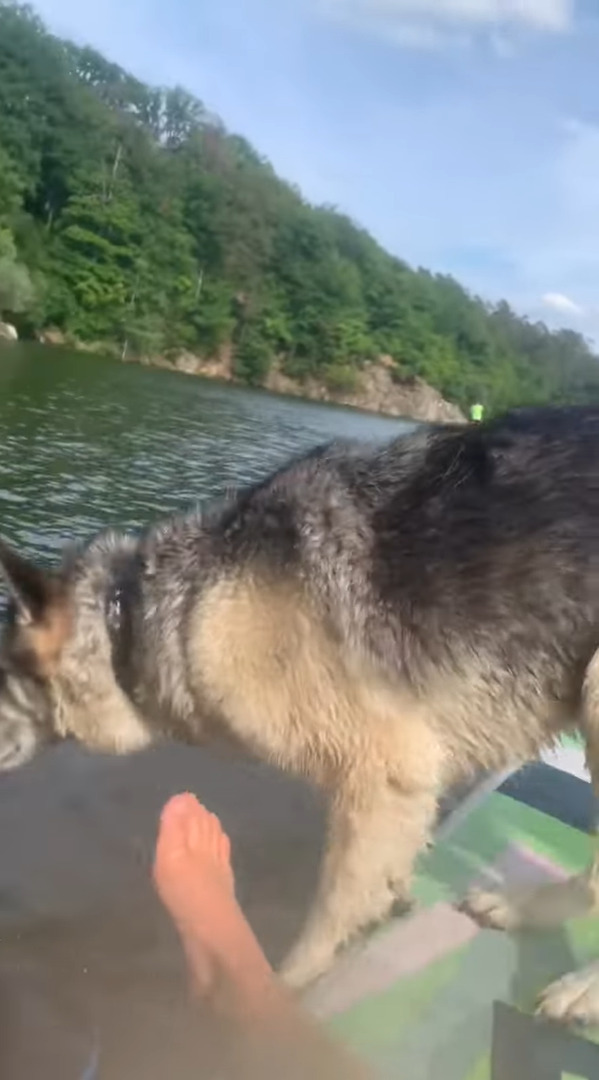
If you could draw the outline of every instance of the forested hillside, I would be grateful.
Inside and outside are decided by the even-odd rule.
[[[102,342],[128,354],[164,355],[184,349],[210,358],[232,345],[237,377],[259,385],[274,362],[293,378],[316,377],[333,389],[350,390],[360,365],[380,355],[392,358],[397,379],[418,373],[449,398],[464,405],[480,395],[493,410],[518,402],[581,401],[599,392],[599,362],[583,338],[572,331],[552,332],[516,316],[506,303],[490,304],[468,294],[453,278],[415,269],[385,252],[363,229],[329,207],[312,207],[241,137],[228,133],[221,122],[185,90],[146,86],[93,50],[51,37],[31,9],[0,2],[0,314],[30,335],[52,326],[78,342]]]

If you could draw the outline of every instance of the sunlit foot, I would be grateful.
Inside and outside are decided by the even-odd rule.
[[[177,926],[200,993],[208,993],[217,982],[226,995],[237,997],[259,993],[271,977],[270,968],[235,898],[234,882],[230,859],[230,843],[217,817],[209,812],[190,793],[173,796],[162,811],[154,865],[154,881],[159,896]]]
[[[234,904],[234,885],[230,859],[230,843],[217,818],[203,807],[192,794],[186,793],[172,797],[162,811],[154,865],[154,879],[159,896],[178,925],[191,925],[196,931],[205,928],[211,937],[222,917],[222,901],[227,908]]]

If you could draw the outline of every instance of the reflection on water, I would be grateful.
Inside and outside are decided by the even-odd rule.
[[[108,362],[88,355],[23,345],[0,350],[0,533],[34,553],[51,552],[65,539],[85,537],[108,524],[136,527],[157,516],[177,510],[195,501],[222,493],[225,488],[256,480],[294,453],[335,436],[380,439],[392,436],[406,427],[402,422],[273,396],[162,371]]]

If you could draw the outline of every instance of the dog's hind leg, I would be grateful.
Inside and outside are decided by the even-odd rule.
[[[562,1022],[572,1022],[599,1025],[599,962],[595,961],[582,969],[566,975],[546,988],[539,999],[539,1013]],[[595,793],[599,795],[599,650],[594,655],[586,671],[583,694],[582,728],[586,741],[586,755]],[[588,910],[599,912],[599,849],[595,840],[595,856],[591,867],[582,878],[588,901]]]
[[[284,964],[281,974],[289,986],[301,987],[318,977],[330,966],[336,951],[361,929],[383,919],[388,913],[399,894],[407,894],[415,856],[427,840],[435,815],[437,802],[435,790],[403,790],[390,782],[384,775],[350,777],[335,794],[331,810],[328,840],[318,891],[303,933]]]
[[[472,890],[462,907],[483,926],[504,930],[540,930],[558,926],[571,918],[599,911],[599,857],[596,856],[592,866],[584,873],[561,882],[552,883],[524,891],[511,893],[496,891]],[[599,1024],[599,961],[579,971],[568,974],[547,987],[539,997],[538,1012],[557,1021],[591,1024]]]
[[[473,890],[466,899],[464,908],[483,925],[506,930],[529,929],[544,929],[556,926],[571,918],[599,911],[599,850],[597,850],[592,864],[584,873],[566,880],[511,894]],[[599,962],[590,965],[579,971],[568,974],[551,985],[540,995],[538,1012],[557,1021],[599,1024]],[[599,651],[594,656],[587,670],[583,688],[581,725],[586,741],[587,760],[595,790],[599,793]]]
[[[462,906],[480,925],[494,929],[512,931],[526,929],[549,929],[560,925],[570,918],[586,914],[599,904],[599,885],[594,864],[590,870],[561,882],[550,883],[526,889],[506,892],[476,888],[469,892]]]

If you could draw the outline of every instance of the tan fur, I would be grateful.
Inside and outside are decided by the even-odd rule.
[[[583,729],[586,739],[587,761],[596,790],[599,792],[599,650],[593,656],[587,668],[583,686],[583,699],[582,703]]]
[[[42,619],[19,628],[20,645],[32,659],[36,673],[41,677],[50,678],[55,674],[61,654],[72,632],[73,622],[73,608],[69,598],[65,595],[59,595],[50,603]]]
[[[384,917],[394,897],[407,894],[414,856],[425,843],[434,818],[443,768],[443,749],[422,708],[412,696],[384,683],[363,660],[343,652],[298,586],[242,578],[219,582],[201,601],[190,627],[190,663],[199,696],[216,710],[235,735],[261,755],[283,767],[301,773],[334,791],[328,844],[319,891],[303,937],[286,965],[287,981],[300,985],[327,967],[336,948],[364,924]]]
[[[202,598],[190,626],[189,662],[199,696],[216,708],[235,735],[275,763],[326,784],[353,772],[356,763],[365,763],[416,790],[438,781],[437,740],[426,721],[425,711],[411,695],[383,682],[363,659],[350,655],[336,642],[300,588],[288,583],[267,583],[247,578],[220,581]]]
[[[55,702],[56,730],[60,736],[74,736],[91,749],[111,754],[127,754],[147,747],[152,739],[141,714],[115,681],[113,673],[110,642],[105,626],[96,619],[94,613],[82,605],[78,613],[78,634],[89,639],[90,669],[82,671],[80,655],[74,646],[75,636],[63,643],[59,668],[50,680],[50,688]]]
[[[56,706],[57,723],[56,730],[61,737],[74,736],[92,750],[109,754],[123,755],[139,751],[149,746],[153,740],[141,716],[114,682],[106,681],[103,694],[98,680],[92,700],[70,695],[68,681],[63,677],[59,680],[53,680],[51,686]]]

